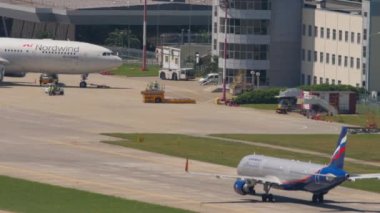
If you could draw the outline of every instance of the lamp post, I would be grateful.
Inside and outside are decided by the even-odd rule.
[[[252,87],[252,89],[254,89],[254,85],[255,75],[255,71],[251,70],[253,71],[250,71],[250,73],[252,77],[251,81]]]
[[[147,22],[147,0],[144,0],[144,7],[143,24],[143,58],[142,71],[146,71],[147,67],[146,50],[146,40]]]
[[[223,76],[223,94],[222,101],[226,101],[226,83],[227,79],[226,74],[226,70],[227,52],[227,25],[228,23],[227,16],[229,5],[229,0],[219,0],[224,3],[220,6],[223,6],[225,11],[225,17],[224,23],[225,27],[224,36],[224,59]]]
[[[257,89],[259,89],[260,85],[260,72],[256,72],[257,82]]]

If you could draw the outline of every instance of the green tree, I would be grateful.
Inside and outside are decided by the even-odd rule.
[[[126,30],[122,30],[116,29],[116,30],[108,34],[108,36],[106,40],[105,41],[106,45],[113,46],[125,47],[134,48],[140,48],[140,40],[136,37],[138,36],[134,35],[131,31]]]

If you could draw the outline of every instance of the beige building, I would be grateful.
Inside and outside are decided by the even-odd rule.
[[[361,13],[361,5],[358,4],[357,10],[351,8],[346,10],[337,11],[318,5],[315,7],[305,7],[303,11],[302,38],[301,61],[301,84],[347,84],[359,87],[365,87],[365,76],[363,76],[363,51],[363,19]]]

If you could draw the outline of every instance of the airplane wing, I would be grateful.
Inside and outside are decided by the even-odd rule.
[[[380,180],[380,173],[375,174],[375,173],[373,174],[364,174],[352,175],[347,179],[350,181],[362,180],[367,179],[376,179]]]

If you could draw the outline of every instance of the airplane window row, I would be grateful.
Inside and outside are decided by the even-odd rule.
[[[51,54],[66,55],[76,55],[76,53],[68,52],[52,52],[42,51],[43,54]]]
[[[5,52],[13,52],[22,53],[23,51],[24,50],[10,49],[5,49]],[[25,52],[30,52],[28,50]]]

